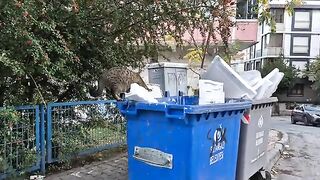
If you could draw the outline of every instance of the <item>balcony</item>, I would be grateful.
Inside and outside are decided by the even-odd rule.
[[[261,49],[260,49],[256,51],[256,58],[258,58],[262,56]]]
[[[268,47],[266,48],[265,48],[262,55],[264,56],[271,57],[269,56],[276,57],[281,56],[279,55],[283,53],[283,51],[282,47]]]

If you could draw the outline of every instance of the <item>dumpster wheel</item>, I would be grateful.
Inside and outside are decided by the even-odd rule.
[[[271,180],[271,175],[269,171],[260,171],[256,172],[252,177],[251,176],[249,180]],[[265,178],[264,178],[262,173],[264,172],[265,174]]]

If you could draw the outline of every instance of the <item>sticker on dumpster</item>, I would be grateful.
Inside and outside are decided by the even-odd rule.
[[[241,119],[244,124],[250,124],[251,117],[250,114],[250,109],[249,109],[245,110],[245,111]]]
[[[258,121],[258,127],[261,128],[262,128],[262,127],[264,123],[264,120],[262,115]]]
[[[210,156],[209,154],[210,160],[210,165],[217,163],[217,162],[222,160],[224,157],[224,152],[226,141],[226,128],[223,128],[221,124],[220,127],[216,129],[214,133],[212,133],[212,129],[209,130],[207,135],[208,141],[209,139],[212,143],[210,149]]]
[[[259,131],[261,132],[257,132],[256,135],[256,146],[258,146],[262,144],[263,142],[264,135],[264,131]]]

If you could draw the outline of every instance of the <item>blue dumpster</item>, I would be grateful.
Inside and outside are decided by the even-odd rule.
[[[130,180],[217,180],[234,180],[236,175],[236,170],[239,138],[240,126],[240,120],[243,114],[244,110],[251,107],[251,102],[242,100],[233,101],[228,103],[200,106],[198,104],[198,97],[171,97],[161,99],[159,103],[152,104],[141,102],[134,102],[124,101],[118,103],[118,107],[127,120],[128,165],[128,175]]]

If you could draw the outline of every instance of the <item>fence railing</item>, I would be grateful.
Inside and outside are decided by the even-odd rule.
[[[32,171],[36,170],[40,168],[41,157],[40,140],[40,125],[39,106],[21,106],[13,109],[9,108],[1,108],[0,119],[0,179],[4,178],[11,174],[13,174],[17,172]]]
[[[7,175],[16,173],[20,171],[33,171],[40,170],[43,174],[45,171],[45,164],[60,161],[64,161],[77,156],[82,156],[92,154],[103,150],[126,144],[126,122],[116,107],[115,101],[80,101],[78,102],[50,103],[45,106],[29,106],[17,107],[15,112],[19,121],[12,123],[0,116],[0,179],[4,179]]]

